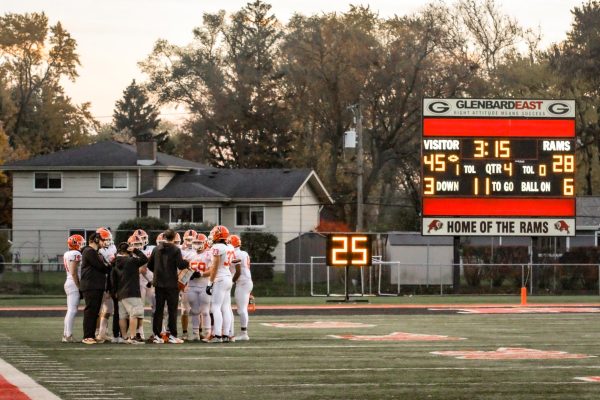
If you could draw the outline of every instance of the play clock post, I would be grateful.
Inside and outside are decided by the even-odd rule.
[[[345,302],[349,302],[349,269],[351,266],[358,267],[368,267],[372,266],[372,239],[371,235],[367,234],[354,233],[350,234],[341,233],[339,234],[331,234],[327,235],[326,248],[326,265],[333,267],[341,267],[345,268]]]

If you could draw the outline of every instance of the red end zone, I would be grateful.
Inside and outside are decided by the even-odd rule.
[[[16,386],[7,381],[1,374],[0,376],[0,400],[31,400],[31,398],[24,393]]]

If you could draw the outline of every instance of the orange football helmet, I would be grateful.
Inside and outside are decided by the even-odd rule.
[[[134,234],[135,235],[131,235],[128,239],[127,242],[129,246],[134,248],[141,249],[143,248],[143,243],[142,239],[138,236]]]
[[[234,247],[236,248],[241,246],[241,238],[237,235],[230,235],[229,238],[228,242]]]
[[[207,238],[204,234],[200,233],[198,233],[192,243],[192,248],[195,250],[203,250],[206,248],[207,244]]]
[[[82,235],[74,234],[76,235],[72,235],[67,239],[67,243],[69,250],[80,250],[85,244],[85,240]]]
[[[144,246],[148,245],[149,241],[148,234],[142,229],[136,229],[132,234],[138,236],[141,240]]]
[[[210,235],[211,236],[213,241],[223,240],[227,240],[229,236],[229,231],[226,227],[221,225],[217,225],[211,230]]]
[[[157,237],[156,240],[156,244],[157,246],[166,241],[164,237],[164,233],[160,233]]]
[[[197,235],[197,232],[194,230],[190,229],[184,232],[183,238],[184,242],[189,246],[193,242]]]

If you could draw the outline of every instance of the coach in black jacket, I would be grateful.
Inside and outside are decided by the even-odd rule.
[[[154,249],[151,255],[147,266],[154,274],[154,280],[156,304],[153,319],[153,332],[155,337],[160,336],[162,325],[165,300],[167,302],[168,312],[168,328],[171,335],[177,338],[177,317],[179,292],[178,285],[178,271],[188,267],[188,262],[182,259],[181,251],[173,242],[175,238],[175,232],[170,229],[164,232],[164,237],[166,242],[161,244]]]
[[[80,289],[83,295],[85,302],[85,306],[83,318],[83,343],[90,344],[96,343],[95,336],[96,321],[98,317],[106,284],[106,274],[110,272],[110,267],[106,265],[103,258],[98,252],[99,248],[103,246],[103,240],[98,233],[92,233],[89,238],[89,244],[82,251]]]

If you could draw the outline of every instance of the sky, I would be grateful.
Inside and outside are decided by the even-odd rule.
[[[101,123],[110,123],[116,101],[122,97],[124,89],[135,79],[140,82],[145,79],[138,66],[138,62],[144,60],[150,53],[157,39],[165,39],[174,44],[185,45],[191,42],[193,28],[201,24],[203,13],[224,10],[229,13],[237,11],[246,5],[247,0],[27,0],[0,0],[0,14],[44,11],[52,25],[59,21],[77,42],[81,65],[78,69],[79,77],[74,83],[65,82],[64,87],[75,103],[92,102],[91,112]],[[540,28],[543,36],[542,47],[564,40],[572,22],[571,9],[582,4],[583,0],[496,0],[507,15],[517,19],[524,28]],[[432,0],[269,0],[275,15],[283,24],[295,13],[309,15],[333,11],[346,12],[351,4],[368,5],[381,16],[406,15],[417,11]],[[178,120],[185,110],[163,109],[162,119]]]

